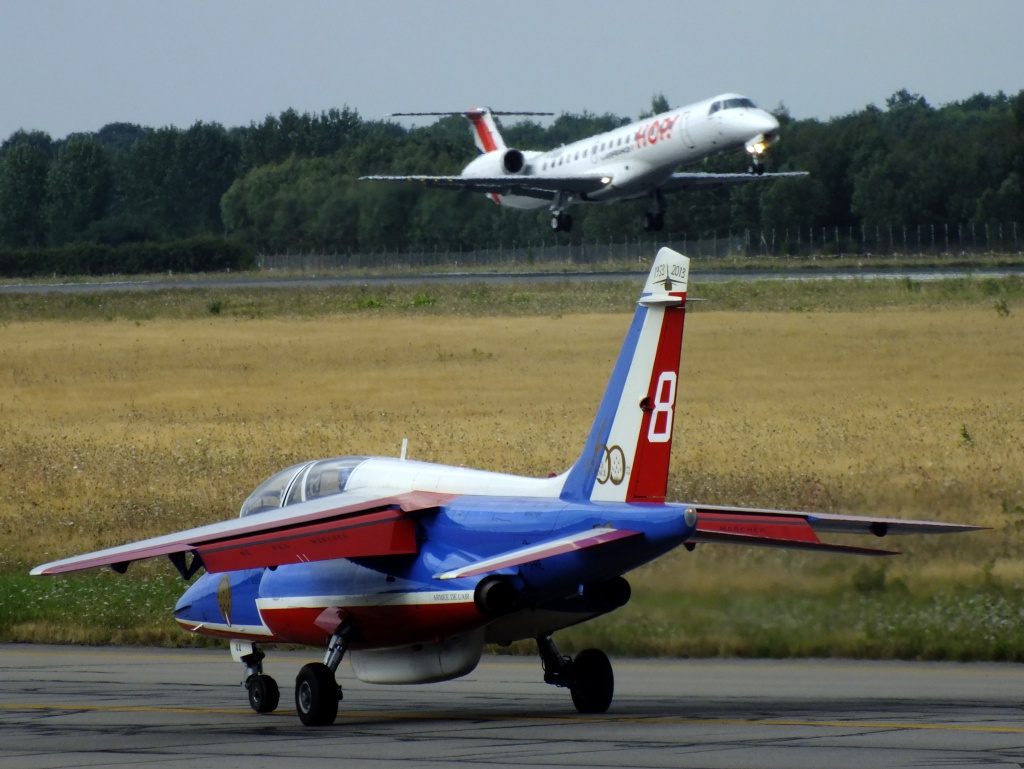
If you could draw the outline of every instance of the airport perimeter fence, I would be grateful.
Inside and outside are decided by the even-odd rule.
[[[256,255],[257,267],[268,270],[312,271],[330,269],[395,270],[433,268],[470,270],[483,267],[578,264],[600,269],[602,264],[649,263],[657,249],[666,245],[688,256],[704,259],[780,258],[817,259],[916,257],[959,259],[968,256],[1003,254],[1021,255],[1024,250],[1024,227],[1017,223],[981,225],[969,224],[947,225],[829,227],[794,229],[751,230],[693,236],[679,233],[649,233],[642,236],[565,243],[563,237],[552,235],[551,240],[503,245],[472,250],[459,250],[438,246],[365,252],[292,252]]]

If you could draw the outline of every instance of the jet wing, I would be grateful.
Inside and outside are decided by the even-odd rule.
[[[418,552],[415,520],[409,515],[437,508],[451,496],[422,492],[384,496],[347,492],[342,495],[325,498],[44,564],[33,569],[32,575],[51,575],[108,565],[122,573],[132,561],[167,555],[187,580],[202,565],[212,573],[341,558],[410,554]],[[194,558],[186,567],[186,556],[190,552]]]
[[[817,533],[854,534],[872,534],[878,537],[891,535],[956,533],[979,530],[987,527],[938,522],[753,508],[729,507],[706,505],[692,505],[697,513],[697,529],[689,543],[709,543],[713,542],[867,555],[894,555],[896,551],[826,543],[820,541]]]
[[[642,532],[602,527],[582,531],[568,536],[516,549],[448,571],[434,575],[435,579],[446,580],[474,576],[537,561],[566,553],[601,545],[638,535]]]
[[[601,174],[577,176],[508,176],[486,177],[454,176],[363,176],[360,180],[383,181],[416,182],[432,188],[461,189],[488,194],[515,195],[548,200],[556,193],[561,192],[577,194],[595,192],[607,186],[609,177]]]
[[[658,187],[663,192],[669,193],[690,190],[739,185],[761,181],[774,180],[785,178],[797,178],[809,176],[807,172],[789,172],[767,173],[759,175],[748,173],[715,173],[693,172],[691,173],[674,173],[666,182]]]

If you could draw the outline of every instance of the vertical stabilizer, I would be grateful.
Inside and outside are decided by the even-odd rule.
[[[606,501],[642,501],[663,502],[666,496],[676,402],[689,266],[689,259],[668,248],[661,248],[656,257],[582,454],[568,473],[561,495],[563,499]]]
[[[480,153],[484,154],[492,151],[506,149],[506,145],[498,129],[491,110],[487,108],[475,108],[463,113],[471,125],[474,141]]]

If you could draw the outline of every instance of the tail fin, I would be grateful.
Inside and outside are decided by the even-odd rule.
[[[506,145],[498,129],[491,110],[487,108],[474,108],[463,113],[470,123],[474,141],[478,150],[481,154],[506,149]]]
[[[625,340],[581,456],[569,471],[561,493],[562,499],[606,501],[642,501],[663,502],[666,496],[685,311],[689,259],[668,248],[661,248],[656,257]]]
[[[499,150],[508,149],[498,129],[494,116],[552,116],[551,112],[528,112],[494,111],[489,108],[474,108],[463,112],[414,112],[392,113],[391,117],[405,116],[409,117],[462,115],[469,121],[475,144],[481,154]]]

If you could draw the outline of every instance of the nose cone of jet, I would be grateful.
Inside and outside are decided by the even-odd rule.
[[[778,120],[771,114],[762,110],[758,110],[755,114],[751,116],[751,120],[753,129],[762,135],[767,143],[771,143],[778,138],[780,127]]]

